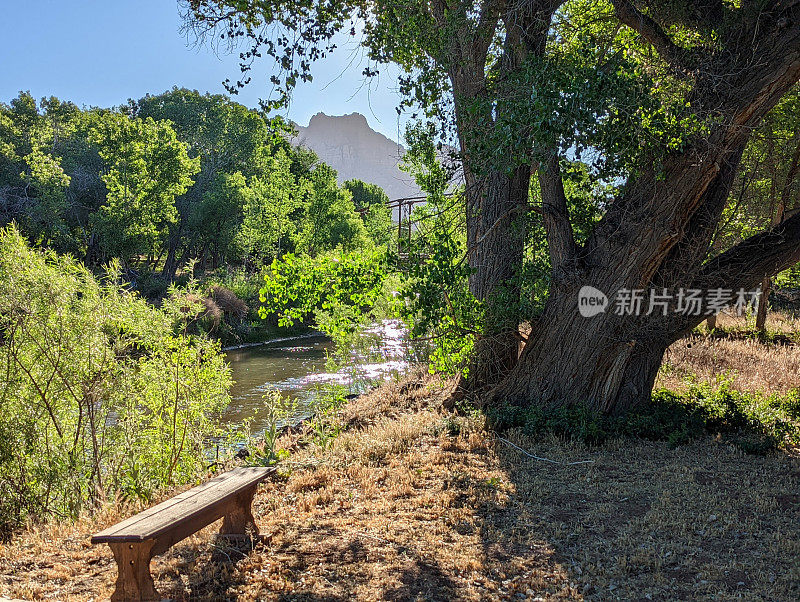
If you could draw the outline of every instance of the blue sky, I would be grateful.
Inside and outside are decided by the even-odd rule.
[[[0,102],[8,102],[22,90],[29,90],[37,98],[53,95],[80,105],[109,107],[149,93],[161,93],[174,85],[213,93],[226,93],[222,83],[227,77],[234,81],[239,74],[238,53],[216,55],[209,47],[197,47],[179,31],[182,23],[177,0],[0,0]],[[371,126],[396,141],[398,132],[396,73],[383,67],[380,78],[367,85],[360,74],[364,66],[360,51],[347,39],[331,58],[315,65],[313,83],[300,85],[295,94],[287,116],[303,126],[316,112],[338,115],[356,111],[365,115]],[[254,69],[252,82],[234,99],[253,108],[270,90],[268,63]]]

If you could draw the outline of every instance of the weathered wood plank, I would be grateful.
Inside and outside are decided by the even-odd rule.
[[[219,535],[228,536],[245,536],[250,528],[254,534],[258,536],[258,529],[252,514],[251,505],[258,484],[275,472],[275,468],[236,468],[92,536],[92,543],[109,543],[118,565],[118,576],[112,602],[147,602],[159,599],[149,568],[151,557],[162,553],[178,542],[220,518],[225,518]]]
[[[143,541],[157,538],[172,531],[193,533],[207,525],[196,526],[205,521],[209,524],[224,514],[240,493],[252,489],[274,472],[275,468],[248,467],[235,469],[153,507],[94,535],[91,539],[92,543]]]
[[[114,592],[111,598],[111,602],[148,601],[153,601],[161,599],[156,590],[150,571],[150,563],[152,556],[153,540],[142,542],[131,543],[119,542],[113,542],[109,544],[111,548],[118,566],[118,575]]]

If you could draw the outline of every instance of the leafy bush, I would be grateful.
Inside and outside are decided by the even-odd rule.
[[[169,281],[161,275],[149,270],[143,270],[135,279],[132,283],[141,296],[150,301],[158,301],[165,297],[168,291],[169,285]]]
[[[214,337],[220,340],[224,346],[249,341],[260,342],[270,337],[276,325],[274,321],[265,321],[260,319],[258,314],[259,302],[259,292],[264,279],[260,273],[249,273],[241,269],[226,269],[214,273],[208,274],[202,278],[200,287],[222,312],[220,327],[214,331]]]
[[[243,424],[244,428],[242,433],[250,458],[250,463],[263,466],[273,466],[287,454],[286,450],[277,448],[277,442],[283,431],[283,427],[290,426],[289,422],[296,413],[296,402],[287,396],[282,396],[279,390],[269,390],[263,397],[263,405],[254,412],[265,422],[267,427],[255,438],[250,431],[250,423],[255,416],[245,420]]]
[[[683,394],[664,389],[654,392],[651,404],[621,417],[600,417],[581,404],[563,407],[550,411],[535,407],[504,406],[490,409],[487,415],[494,429],[501,431],[516,427],[531,436],[547,432],[566,439],[578,440],[591,444],[598,444],[614,437],[631,437],[652,440],[667,441],[672,445],[679,445],[706,434],[719,435],[749,453],[765,453],[784,444],[797,444],[800,440],[800,391],[794,391],[785,396],[765,396],[732,390],[728,383],[724,382],[716,389],[706,384],[694,384]]]
[[[358,252],[322,255],[315,257],[288,254],[273,262],[264,278],[265,284],[260,293],[260,299],[263,305],[259,310],[259,315],[263,318],[273,314],[277,315],[279,327],[291,327],[297,322],[306,322],[313,318],[317,327],[335,339],[353,332],[368,319],[367,315],[382,295],[386,271],[385,254],[377,251]]]
[[[469,278],[472,271],[467,260],[467,236],[461,225],[466,210],[463,190],[452,186],[455,174],[451,166],[441,163],[434,143],[435,135],[430,125],[418,124],[407,129],[406,136],[409,149],[400,168],[411,174],[426,196],[425,204],[414,209],[412,216],[417,231],[409,239],[399,241],[408,258],[398,291],[398,311],[407,325],[419,351],[426,356],[431,370],[447,374],[466,373],[477,336],[485,326],[486,307],[473,296],[469,288]]]
[[[3,367],[0,394],[0,523],[6,530],[30,518],[71,517],[109,497],[148,498],[158,489],[195,480],[204,467],[206,439],[220,434],[214,418],[229,403],[230,376],[218,344],[203,336],[187,334],[187,328],[204,306],[191,291],[174,291],[159,310],[117,283],[120,272],[112,266],[101,280],[73,259],[32,249],[14,228],[0,231],[0,359]]]

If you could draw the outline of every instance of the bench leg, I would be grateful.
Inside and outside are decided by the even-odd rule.
[[[219,534],[226,537],[246,536],[248,527],[250,527],[256,537],[259,533],[258,528],[252,513],[252,502],[255,495],[257,486],[254,486],[241,493],[231,504],[223,519],[223,523]]]
[[[143,542],[127,543],[108,543],[118,564],[118,574],[115,591],[111,598],[112,602],[145,601],[161,600],[156,590],[150,571],[150,563],[152,556],[151,550],[156,540],[148,540]]]

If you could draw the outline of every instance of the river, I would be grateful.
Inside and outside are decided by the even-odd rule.
[[[387,379],[404,374],[409,367],[409,350],[406,332],[398,320],[386,320],[361,332],[361,343],[355,351],[351,352],[349,360],[344,367],[332,372],[326,370],[328,355],[334,351],[332,341],[321,335],[309,335],[277,340],[259,345],[226,350],[234,382],[231,391],[232,400],[223,417],[224,422],[235,424],[252,417],[251,430],[256,434],[266,426],[256,410],[264,405],[263,397],[269,390],[277,390],[296,402],[294,421],[309,415],[309,407],[319,388],[327,383],[334,383],[346,387],[347,393],[359,393]]]

